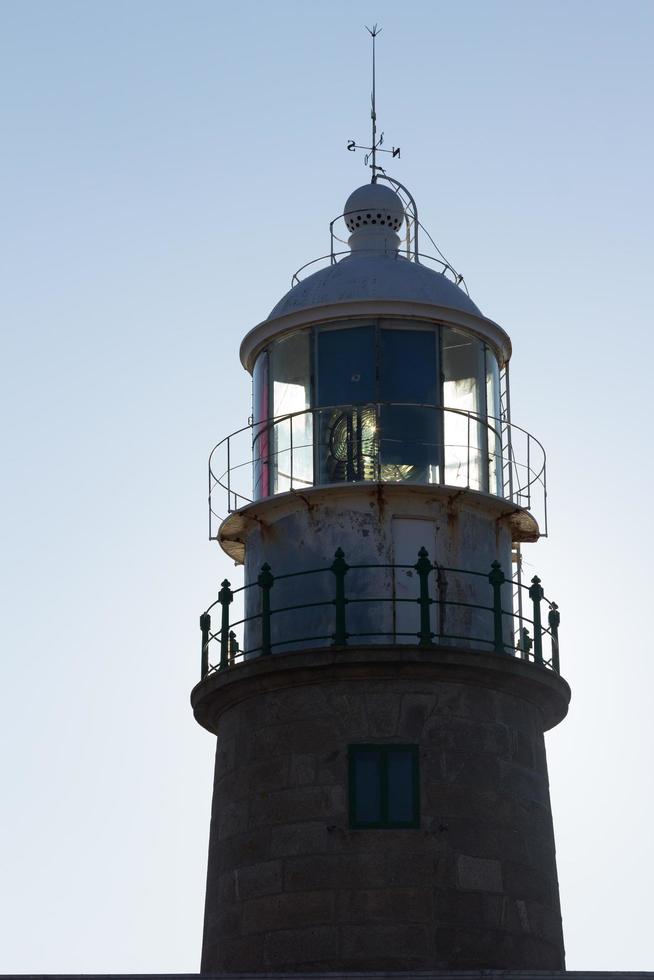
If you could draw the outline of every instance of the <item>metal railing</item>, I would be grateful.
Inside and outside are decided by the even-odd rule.
[[[517,583],[505,576],[499,562],[495,560],[487,572],[445,567],[431,561],[423,546],[414,564],[348,564],[341,548],[337,549],[331,565],[275,576],[267,563],[263,565],[256,581],[235,590],[227,579],[223,581],[217,598],[200,617],[201,639],[201,679],[213,672],[225,670],[254,658],[271,656],[276,648],[319,643],[319,648],[347,647],[350,640],[364,641],[417,643],[418,647],[450,646],[464,643],[469,650],[515,656],[560,674],[558,630],[560,615],[557,604],[546,598],[539,577],[534,575],[529,586],[518,584],[531,602],[532,618],[503,607],[503,596]],[[417,630],[349,631],[348,607],[355,603],[382,604],[411,604],[419,609],[419,626]],[[362,595],[347,586],[348,574],[357,570],[370,570],[416,571],[419,585],[413,597]],[[274,606],[270,598],[274,584],[293,579],[325,575],[333,577],[333,585],[324,592],[327,597],[311,602]],[[273,620],[281,614],[320,607],[330,609],[331,630],[313,635],[291,635],[273,638]],[[431,611],[436,606],[439,625],[445,622],[444,610],[448,607],[481,612],[486,622],[482,635],[464,635],[437,628]],[[448,599],[443,583],[452,574],[487,581],[488,604]],[[259,612],[234,620],[230,620],[230,608],[235,599],[248,591],[257,593]],[[248,625],[256,623],[260,643],[246,650],[239,636]],[[212,628],[212,613],[219,606],[218,628]],[[543,621],[543,603],[547,604],[547,626]],[[434,577],[438,599],[431,596]],[[504,629],[508,618],[511,630]]]
[[[546,455],[542,443],[523,428],[496,417],[432,405],[419,405],[403,402],[376,402],[357,405],[336,405],[305,409],[262,421],[252,421],[216,444],[209,457],[209,536],[214,539],[225,516],[256,500],[291,491],[302,491],[310,487],[359,482],[441,485],[490,493],[532,512],[543,536],[547,534]],[[414,438],[415,426],[402,424],[404,411],[407,420],[418,421],[430,438]]]
[[[399,252],[392,257],[405,261],[411,261],[417,264],[423,264],[422,260],[437,267],[438,271],[458,286],[462,285],[467,295],[469,295],[463,276],[455,271],[449,263],[443,259],[428,253],[416,252],[412,250],[410,255]],[[336,251],[332,249],[330,253],[320,256],[305,263],[295,271],[291,278],[292,289],[301,283],[307,270],[316,271],[310,267],[328,265],[336,265],[345,256],[353,255],[350,249]],[[334,240],[341,241],[338,237]]]
[[[400,197],[405,208],[405,233],[396,256],[420,265],[424,259],[438,266],[441,273],[451,279],[454,284],[462,287],[469,297],[469,292],[464,276],[458,272],[442,252],[419,218],[416,202],[409,190],[396,179],[385,173],[377,173],[376,179],[388,182]],[[294,287],[302,281],[301,274],[308,268],[319,263],[337,264],[341,256],[353,254],[350,249],[336,250],[335,243],[346,244],[348,242],[335,232],[335,225],[353,212],[344,212],[330,221],[330,251],[325,255],[306,263],[295,272],[291,279],[291,286]],[[419,231],[426,235],[439,257],[419,251]]]

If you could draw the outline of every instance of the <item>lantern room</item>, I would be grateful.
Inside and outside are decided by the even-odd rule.
[[[347,320],[315,325],[279,338],[258,354],[254,369],[253,454],[255,499],[317,485],[362,481],[446,484],[501,495],[501,433],[498,354],[488,344],[472,333],[436,322],[381,317]]]
[[[463,280],[446,260],[421,253],[419,235],[429,237],[420,224],[414,199],[398,182],[386,187],[379,178],[350,194],[343,213],[330,224],[330,253],[294,274],[291,288],[266,319],[245,336],[240,358],[254,380],[250,425],[219,443],[210,459],[211,537],[224,516],[224,505],[213,508],[218,491],[226,490],[227,512],[283,494],[323,487],[371,483],[450,487],[505,499],[529,514],[516,536],[532,540],[546,532],[544,452],[538,441],[510,421],[508,366],[512,348],[506,331],[483,315],[463,287]],[[219,533],[223,543],[231,536],[229,525]],[[344,224],[348,240],[338,237]]]

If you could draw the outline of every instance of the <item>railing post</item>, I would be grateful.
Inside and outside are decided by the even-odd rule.
[[[233,594],[230,587],[230,583],[226,578],[221,584],[221,588],[218,595],[218,600],[221,605],[220,657],[220,662],[219,669],[226,669],[228,665],[229,627],[229,606],[233,599]]]
[[[237,655],[240,651],[239,644],[236,635],[234,631],[230,630],[229,635],[229,660],[230,666],[233,665]]]
[[[422,546],[418,553],[418,560],[414,566],[418,574],[420,591],[417,601],[420,607],[420,617],[419,646],[425,646],[432,645],[433,634],[431,630],[430,617],[430,607],[433,601],[429,595],[429,586],[428,579],[433,566],[428,557],[428,551]]]
[[[540,580],[537,575],[532,578],[532,584],[528,591],[533,603],[534,652],[534,662],[541,665],[543,664],[542,647],[541,602],[544,595],[544,590],[540,584]]]
[[[496,559],[492,563],[490,572],[488,578],[493,590],[493,610],[494,632],[494,650],[498,653],[505,653],[503,638],[501,586],[506,580],[500,564]]]
[[[201,680],[208,674],[209,667],[208,650],[209,637],[211,626],[211,618],[209,613],[206,612],[200,615],[200,625],[202,637],[201,644]]]
[[[257,581],[262,591],[261,604],[261,656],[270,655],[271,651],[271,636],[270,621],[271,617],[270,602],[270,591],[275,581],[268,563],[264,563],[259,574]]]
[[[558,628],[560,623],[560,615],[556,602],[551,602],[548,616],[548,620],[551,636],[551,666],[556,673],[560,673],[559,648]]]
[[[336,550],[334,560],[331,566],[331,570],[335,577],[335,631],[333,641],[333,646],[342,646],[347,645],[346,618],[345,577],[349,567],[345,560],[343,551],[340,547]]]

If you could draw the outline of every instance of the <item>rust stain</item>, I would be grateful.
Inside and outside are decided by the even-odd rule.
[[[294,496],[302,500],[306,507],[309,514],[312,514],[316,506],[310,502],[309,498],[296,489],[292,489],[291,492]]]
[[[496,552],[499,553],[499,551],[501,540],[501,535],[508,522],[506,515],[502,515],[496,519],[494,523],[495,527],[495,544]]]
[[[439,615],[439,624],[438,633],[446,633],[446,614],[447,606],[446,606],[448,586],[447,577],[440,563],[434,560],[434,566],[436,570],[436,580],[438,597]]]
[[[241,514],[244,520],[250,521],[265,530],[270,529],[271,525],[266,522],[254,513]]]

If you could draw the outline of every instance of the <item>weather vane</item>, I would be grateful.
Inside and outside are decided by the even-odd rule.
[[[383,131],[377,140],[376,93],[376,73],[375,50],[376,37],[380,34],[382,29],[376,24],[371,28],[365,26],[372,39],[372,79],[371,110],[372,132],[371,147],[357,145],[355,140],[348,140],[347,149],[353,152],[359,149],[365,150],[364,164],[372,169],[372,179],[374,183],[378,170],[383,172],[383,168],[377,165],[377,153],[389,153],[394,157],[400,158],[400,147],[391,147],[391,149],[382,149],[384,135]]]

